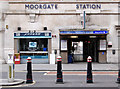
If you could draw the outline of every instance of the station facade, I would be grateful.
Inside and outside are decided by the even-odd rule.
[[[117,1],[103,1],[105,2],[99,1],[74,1],[70,0],[72,1],[10,1],[1,3],[1,14],[0,23],[1,21],[0,34],[1,38],[0,39],[0,58],[2,62],[2,63],[6,63],[8,58],[8,54],[11,53],[18,56],[14,56],[15,60],[15,61],[19,61],[20,58],[20,63],[22,64],[26,63],[26,61],[27,57],[31,57],[34,64],[54,64],[56,61],[56,57],[61,54],[63,63],[65,63],[86,62],[89,55],[92,57],[92,61],[94,62],[103,63],[117,63],[118,61],[118,45],[119,23],[118,19],[119,13],[119,2]]]

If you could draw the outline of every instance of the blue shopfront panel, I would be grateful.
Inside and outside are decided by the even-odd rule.
[[[32,63],[35,64],[48,64],[49,63],[48,58],[48,56],[28,56],[24,55],[26,56],[20,56],[21,60],[20,64],[21,63],[22,64],[26,64],[27,62],[27,60],[25,60],[29,57],[33,58],[32,59]]]
[[[31,33],[27,32],[29,33],[25,32],[27,33],[14,33],[14,38],[51,38],[51,32],[39,32]]]

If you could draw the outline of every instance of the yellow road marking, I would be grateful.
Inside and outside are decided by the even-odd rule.
[[[13,87],[21,87],[33,85],[37,82],[33,81],[33,83],[29,84],[24,84],[11,86],[2,86],[2,88],[6,88]],[[25,80],[24,81],[25,83]]]

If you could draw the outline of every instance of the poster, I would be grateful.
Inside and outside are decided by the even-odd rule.
[[[106,50],[106,40],[100,40],[100,50]]]
[[[67,40],[61,40],[61,50],[67,50]]]

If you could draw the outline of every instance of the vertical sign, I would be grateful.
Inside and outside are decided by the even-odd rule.
[[[86,14],[84,10],[82,14],[80,14],[81,18],[81,25],[84,30],[85,28],[85,18]]]
[[[84,28],[82,29],[85,29],[85,10],[83,13],[84,24]]]
[[[67,50],[67,40],[61,40],[61,50]]]

